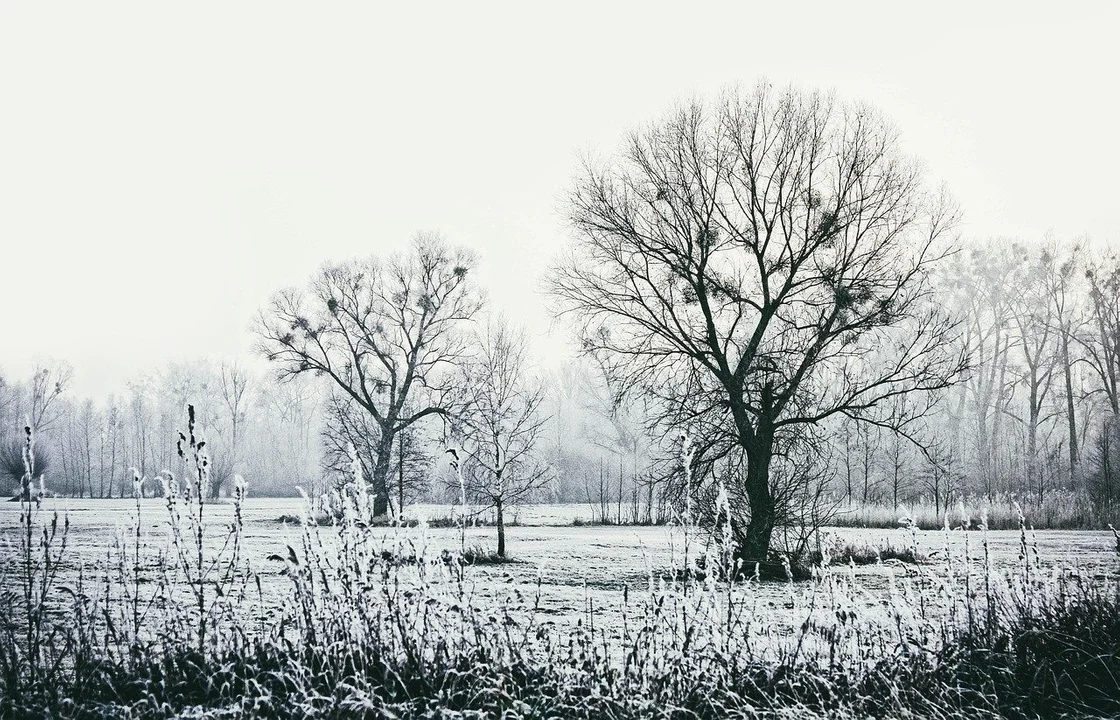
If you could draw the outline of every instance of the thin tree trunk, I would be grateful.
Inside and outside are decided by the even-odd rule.
[[[496,500],[496,516],[498,540],[497,551],[498,557],[504,559],[506,556],[506,544],[503,505],[503,499],[499,496]]]
[[[404,501],[405,490],[404,492],[405,473],[404,466],[405,460],[404,433],[400,432],[398,442],[398,506],[397,511],[399,515],[403,517]]]
[[[622,513],[623,491],[623,459],[620,453],[619,460],[619,479],[617,501],[617,524],[622,525]]]
[[[654,485],[651,478],[647,478],[647,496],[646,519],[647,524],[652,525],[654,521],[653,503],[654,491]]]
[[[1069,340],[1068,333],[1064,332],[1062,336],[1062,346],[1065,384],[1066,388],[1067,412],[1069,440],[1070,481],[1073,482],[1078,467],[1078,445],[1073,391],[1072,370],[1069,351]]]
[[[990,449],[991,473],[994,479],[998,479],[996,475],[999,464],[1000,451],[999,451],[1003,421],[1004,397],[1006,386],[1006,377],[1009,353],[1010,335],[1005,337],[1003,350],[998,359],[999,365],[999,377],[998,384],[995,390],[996,403],[992,431],[992,445]]]

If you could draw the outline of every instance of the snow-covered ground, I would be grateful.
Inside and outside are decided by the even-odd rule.
[[[684,566],[684,558],[705,553],[704,540],[676,527],[572,526],[570,521],[590,515],[586,505],[526,506],[515,514],[521,525],[507,528],[508,553],[517,562],[468,568],[465,588],[475,602],[487,604],[520,595],[527,607],[537,606],[537,622],[562,624],[587,623],[609,626],[620,622],[625,588],[632,599]],[[933,557],[931,563],[917,567],[888,563],[841,570],[847,580],[853,573],[866,612],[888,611],[893,585],[911,593],[907,600],[936,616],[940,583],[949,573],[944,561],[947,544],[955,573],[963,576],[966,547],[974,577],[982,577],[985,561],[997,572],[1011,571],[1017,564],[1021,546],[1019,532],[988,532],[986,538],[979,532],[919,532],[913,538],[908,530],[866,530],[838,529],[830,531],[845,541],[906,547],[916,540],[920,552]],[[53,509],[70,518],[63,582],[73,583],[82,565],[88,582],[105,563],[108,548],[120,539],[131,544],[136,515],[135,500],[46,500],[38,520],[48,522]],[[286,555],[289,545],[302,554],[303,527],[277,521],[282,515],[299,516],[303,504],[300,500],[248,499],[244,507],[243,555],[262,579],[266,604],[280,607],[289,589],[284,563],[268,559],[270,555]],[[1031,538],[1044,569],[1076,564],[1093,573],[1116,573],[1115,539],[1109,532],[1039,531]],[[400,529],[372,528],[374,541],[410,554],[437,556],[442,549],[457,550],[462,545],[494,549],[496,531],[493,527],[439,528],[420,527]],[[788,628],[801,621],[812,585],[771,582],[737,586],[732,593],[744,600],[760,624]],[[164,500],[141,500],[140,527],[151,557],[168,542],[168,516]],[[0,503],[0,578],[11,573],[20,525],[18,503]],[[218,552],[233,516],[233,505],[223,502],[205,506],[209,551]],[[447,517],[448,507],[418,506],[409,512],[417,518]],[[336,537],[334,528],[319,528],[327,554]]]

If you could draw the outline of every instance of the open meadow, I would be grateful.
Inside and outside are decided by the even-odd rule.
[[[618,639],[626,601],[684,578],[685,568],[710,559],[714,546],[703,531],[675,526],[608,526],[587,524],[588,506],[578,504],[525,506],[514,511],[515,524],[506,529],[510,552],[509,562],[469,564],[456,580],[474,605],[511,608],[510,599],[520,598],[516,611],[542,625],[570,629],[584,623],[606,629]],[[906,610],[921,614],[932,624],[945,620],[951,597],[944,587],[948,574],[963,588],[966,561],[974,583],[986,575],[987,567],[999,575],[1014,573],[1022,565],[1023,537],[1019,531],[976,531],[980,518],[971,518],[972,531],[963,531],[959,517],[950,531],[827,528],[821,542],[836,555],[841,547],[859,548],[864,554],[859,565],[833,564],[850,582],[864,620],[890,625],[897,604],[915,604]],[[154,583],[160,556],[174,552],[167,503],[164,499],[124,500],[45,499],[37,520],[48,525],[57,511],[69,524],[57,585],[75,587],[80,571],[88,588],[118,572],[119,551],[132,552],[138,526],[144,583]],[[260,596],[251,611],[274,618],[293,593],[286,561],[290,547],[302,557],[306,538],[328,558],[338,553],[339,534],[330,524],[307,529],[298,521],[307,508],[303,499],[245,499],[242,509],[239,560],[260,580]],[[387,557],[419,557],[439,567],[441,557],[465,551],[485,556],[493,549],[496,531],[483,515],[469,517],[464,528],[446,527],[447,518],[457,517],[454,506],[418,505],[406,511],[407,527],[369,527],[362,532],[371,546]],[[1030,561],[1048,575],[1079,569],[1092,577],[1117,577],[1117,541],[1110,531],[1028,531],[1027,533]],[[731,585],[732,601],[749,608],[753,628],[761,634],[788,634],[801,623],[821,583],[744,582]],[[9,585],[19,579],[17,539],[21,530],[19,502],[0,504],[0,577]],[[229,532],[236,508],[230,500],[208,503],[204,509],[204,544],[207,557],[229,557]],[[913,548],[921,563],[901,563],[886,552]],[[451,580],[452,575],[428,574],[425,580]],[[884,562],[873,561],[874,551],[884,550]],[[185,585],[190,577],[183,575],[174,580]],[[893,597],[904,585],[909,594]]]
[[[577,506],[524,508],[507,532],[511,558],[500,564],[490,552],[494,528],[428,526],[451,508],[417,507],[417,525],[386,527],[377,523],[364,493],[345,499],[332,524],[291,522],[303,514],[302,500],[245,499],[240,485],[237,501],[200,504],[176,490],[166,500],[44,500],[42,504],[6,503],[0,508],[0,673],[4,716],[33,717],[45,708],[72,717],[129,717],[278,715],[286,717],[481,716],[675,717],[742,716],[974,716],[1011,717],[1054,710],[1119,711],[1116,678],[1119,537],[1099,532],[840,530],[824,533],[821,558],[807,581],[758,580],[747,572],[732,580],[731,550],[691,528],[571,525]],[[829,562],[843,552],[867,564]]]

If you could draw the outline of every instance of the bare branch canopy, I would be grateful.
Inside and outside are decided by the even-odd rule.
[[[723,429],[746,458],[745,492],[749,503],[741,545],[745,559],[765,559],[776,514],[769,479],[774,449],[800,429],[838,415],[905,428],[966,365],[964,356],[947,350],[957,327],[932,298],[929,271],[951,251],[946,243],[957,213],[944,193],[927,190],[917,165],[900,154],[895,130],[873,110],[819,94],[760,87],[752,93],[729,92],[714,103],[697,102],[677,108],[661,122],[633,135],[619,156],[605,162],[590,162],[570,193],[568,211],[576,239],[570,255],[553,270],[549,283],[564,312],[576,320],[583,350],[611,358],[614,373],[660,398],[663,416]],[[912,395],[907,417],[881,411],[885,400]]]

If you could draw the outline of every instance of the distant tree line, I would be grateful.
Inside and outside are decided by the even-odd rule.
[[[972,359],[970,368],[916,430],[928,452],[878,429],[843,422],[837,432],[841,455],[836,470],[835,489],[846,502],[899,504],[923,499],[943,511],[967,496],[992,501],[1016,499],[1027,511],[1057,496],[1064,502],[1077,496],[1103,511],[1114,512],[1120,497],[1120,425],[1117,421],[1120,395],[1120,258],[1113,247],[1095,247],[1084,241],[1063,242],[1053,239],[1027,241],[998,238],[966,246],[941,268],[936,282],[939,301],[960,316],[962,331],[954,342]]]
[[[22,428],[29,423],[36,428],[36,476],[43,474],[48,493],[71,497],[110,498],[132,496],[132,466],[145,478],[175,467],[175,442],[186,404],[195,404],[214,464],[213,494],[228,495],[234,472],[249,480],[252,495],[292,497],[298,485],[314,497],[350,481],[355,455],[365,478],[373,477],[378,431],[367,414],[313,376],[280,381],[266,372],[254,373],[234,363],[200,361],[173,363],[130,382],[124,392],[96,399],[74,394],[71,369],[63,363],[41,363],[29,378],[0,377],[0,493],[15,497],[23,473]],[[532,434],[533,482],[527,492],[518,491],[516,501],[588,503],[597,520],[612,521],[668,517],[666,501],[645,478],[650,464],[649,441],[641,417],[627,414],[612,401],[598,371],[587,363],[572,361],[551,372],[532,373],[523,337],[507,323],[497,324],[497,352],[520,352],[520,369],[525,378],[535,377],[522,420]],[[441,422],[419,423],[397,433],[390,458],[387,487],[393,509],[419,501],[457,502],[459,493],[444,456],[448,448],[467,443],[466,426],[483,422],[476,414],[465,418],[458,430]],[[486,390],[476,360],[456,370],[455,382],[476,395]],[[481,481],[468,489],[472,505],[491,493]],[[159,485],[152,481],[146,487],[154,494]],[[504,369],[494,359],[491,370]]]
[[[253,375],[236,363],[200,361],[170,364],[130,383],[124,392],[95,400],[72,394],[72,370],[62,363],[41,363],[27,380],[3,379],[0,385],[0,491],[14,494],[24,471],[21,450],[23,426],[34,427],[37,474],[44,474],[47,492],[70,497],[109,498],[131,496],[134,487],[130,466],[149,479],[148,490],[157,493],[156,475],[175,467],[175,441],[188,403],[198,406],[202,432],[209,438],[213,470],[211,492],[215,497],[230,493],[234,473],[253,479],[254,493],[292,495],[297,484],[312,489],[320,476],[318,431],[322,411],[317,390],[307,383],[280,384]]]

